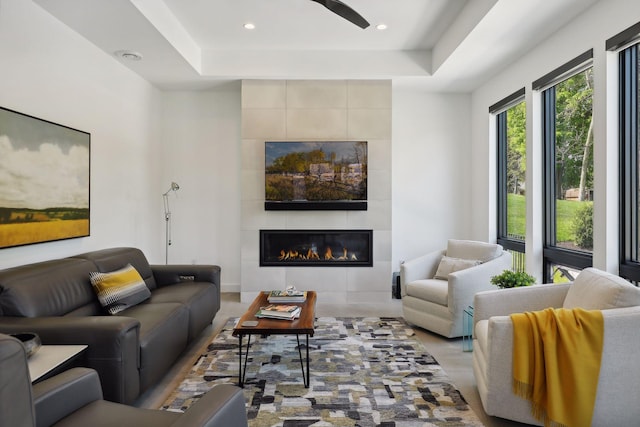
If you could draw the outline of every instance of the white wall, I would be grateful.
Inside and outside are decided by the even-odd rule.
[[[1,0],[0,12],[0,106],[91,133],[91,237],[5,249],[0,249],[0,268],[69,255],[110,246],[133,245],[140,247],[152,261],[160,261],[163,253],[163,241],[157,230],[160,219],[155,219],[161,209],[161,188],[164,184],[157,181],[160,142],[157,130],[161,103],[161,93],[149,84],[113,59],[70,30],[30,1],[18,0]]]
[[[240,273],[240,82],[225,84],[203,92],[168,92],[163,95],[162,144],[163,160],[162,180],[163,192],[168,190],[173,180],[180,185],[179,191],[170,193],[169,198],[172,221],[172,244],[169,249],[169,263],[195,263],[220,265],[223,291],[239,291]],[[155,231],[162,237],[162,252],[164,257],[165,237],[165,224],[164,220]],[[163,208],[156,214],[164,218]]]
[[[170,92],[163,95],[162,139],[164,156],[162,192],[167,190],[171,181],[179,182],[181,189],[170,196],[173,228],[173,243],[169,251],[169,262],[188,263],[214,263],[222,266],[222,285],[224,291],[241,291],[241,258],[245,256],[254,267],[255,276],[245,272],[245,280],[253,276],[267,280],[257,267],[257,225],[242,232],[241,197],[256,206],[243,212],[246,222],[258,221],[246,212],[261,215],[263,228],[284,228],[282,213],[272,213],[269,221],[263,207],[264,138],[245,140],[243,153],[240,147],[240,83],[200,92]],[[400,262],[445,246],[447,238],[469,238],[473,219],[470,207],[470,107],[470,96],[462,94],[435,94],[395,85],[392,89],[392,114],[391,177],[385,175],[382,180],[392,187],[392,237],[379,233],[376,238],[393,239],[388,250],[382,245],[386,254],[391,249],[391,270],[398,271]],[[392,279],[385,267],[379,286],[386,293]],[[291,213],[294,222],[310,213]],[[159,227],[164,255],[164,221]],[[244,167],[245,187],[240,184],[241,167]],[[242,255],[241,245],[255,247]],[[385,163],[390,159],[374,157],[370,160]],[[270,268],[265,271],[279,270],[278,277],[285,277],[281,269]],[[322,269],[319,271],[335,274],[338,270]],[[385,254],[378,261],[390,262]],[[324,213],[325,218],[337,215]],[[382,151],[383,157],[390,155]]]
[[[445,248],[448,238],[468,238],[474,216],[478,214],[474,205],[473,211],[469,202],[471,189],[470,180],[471,159],[470,112],[470,96],[463,94],[439,94],[424,92],[411,87],[394,85],[393,94],[393,237],[393,257],[392,264],[394,271],[399,271],[400,262],[411,259],[429,252]]]
[[[263,139],[245,141],[243,154],[240,148],[240,84],[232,84],[202,92],[171,92],[163,95],[162,135],[164,160],[162,175],[163,193],[172,181],[178,182],[182,189],[170,195],[173,229],[173,243],[169,251],[169,262],[188,263],[213,263],[221,265],[223,291],[241,291],[241,246],[255,245],[254,251],[243,254],[257,267],[257,227],[250,227],[248,232],[241,232],[241,196],[256,205],[254,213],[265,215],[263,207]],[[392,242],[390,247],[392,271],[398,271],[399,262],[445,246],[447,238],[469,238],[471,227],[469,172],[470,168],[470,96],[462,94],[436,94],[418,91],[409,87],[393,86],[392,97],[393,142],[391,146],[392,176],[385,175],[382,180],[392,187]],[[385,269],[380,286],[386,292],[391,280]],[[244,162],[245,188],[240,183],[241,158]],[[265,227],[285,227],[263,218]],[[164,246],[164,221],[158,228]],[[298,212],[289,216],[302,217],[308,214]],[[377,238],[389,239],[387,234],[377,234]],[[255,274],[262,280],[266,280],[263,273]],[[320,270],[335,274],[336,269]],[[387,158],[376,160],[383,163],[388,162]],[[280,212],[271,217],[284,217]],[[324,218],[336,215],[324,213]],[[245,278],[252,277],[245,271]]]
[[[495,147],[490,143],[488,107],[522,87],[526,89],[528,137],[527,166],[527,203],[528,221],[527,242],[527,267],[530,272],[537,274],[541,271],[541,248],[532,246],[530,242],[541,242],[542,225],[541,184],[541,144],[534,127],[539,125],[539,111],[535,111],[539,95],[531,90],[532,82],[589,49],[594,48],[594,167],[595,175],[594,216],[594,266],[616,273],[618,252],[617,239],[618,228],[617,139],[610,131],[617,127],[616,115],[610,113],[615,107],[615,95],[610,92],[616,88],[615,55],[605,53],[605,41],[640,20],[640,3],[635,0],[602,0],[478,89],[472,95],[472,158],[481,160],[473,163],[470,184],[472,188],[471,202],[475,212],[472,233],[476,239],[490,239],[495,237],[495,161],[485,161],[495,155]]]

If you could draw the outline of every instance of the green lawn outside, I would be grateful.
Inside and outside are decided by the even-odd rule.
[[[524,241],[526,229],[526,203],[525,196],[514,194],[507,194],[507,232],[509,236],[520,236]]]
[[[573,219],[575,218],[577,210],[585,203],[593,203],[588,201],[557,200],[556,207],[556,214],[557,218],[556,225],[557,242],[575,242],[575,235],[573,227]],[[513,194],[507,194],[507,230],[509,235],[525,236],[525,231],[526,205],[525,196]]]

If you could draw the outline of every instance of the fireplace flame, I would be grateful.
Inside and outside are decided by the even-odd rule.
[[[328,247],[325,253],[324,258],[326,260],[330,260],[334,259],[333,254],[332,256],[332,251],[330,247]]]
[[[280,249],[278,259],[280,261],[311,260],[320,260],[321,258],[317,251],[311,248],[310,248],[305,252],[300,252],[296,250],[291,250]],[[332,249],[328,246],[322,258],[322,259],[326,260],[349,261],[347,260],[358,261],[358,258],[355,253],[349,254],[348,248],[343,248],[343,254],[338,257],[334,257]]]

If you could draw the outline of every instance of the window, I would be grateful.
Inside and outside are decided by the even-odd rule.
[[[640,35],[640,24],[636,24],[607,41],[607,50],[619,51],[619,119],[620,153],[621,219],[620,224],[620,265],[619,272],[620,276],[637,283],[640,279],[640,267],[639,222],[640,200],[638,193],[640,189],[640,174],[638,168],[640,157],[640,147],[638,143],[638,137],[640,129],[640,119],[638,106],[640,101],[640,64],[638,39]]]
[[[512,269],[516,271],[525,271],[525,265],[526,202],[525,193],[526,149],[526,105],[524,101],[524,88],[490,107],[489,112],[495,114],[497,147],[497,188],[498,214],[497,241],[507,250],[511,252],[513,261]]]
[[[580,56],[534,83],[534,90],[543,88],[542,97],[543,104],[544,184],[545,233],[543,255],[543,276],[546,282],[559,282],[573,279],[577,271],[592,265],[593,231],[593,133],[592,107],[593,93],[592,50]]]

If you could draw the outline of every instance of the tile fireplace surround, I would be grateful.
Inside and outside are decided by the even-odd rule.
[[[341,267],[369,267],[373,266],[372,242],[373,236],[372,230],[260,230],[260,266],[277,266],[281,267],[306,266]]]
[[[391,193],[392,99],[391,82],[386,80],[243,80],[242,85],[242,102],[241,227],[242,232],[240,282],[241,302],[252,302],[258,292],[265,289],[283,289],[288,286],[317,291],[319,303],[384,303],[391,301],[392,263],[392,200]],[[265,210],[265,141],[368,141],[368,167],[367,210],[353,211],[341,210],[325,211]],[[348,264],[361,262],[362,257],[356,254],[357,261],[351,261],[351,249],[347,248],[347,260],[336,260],[344,255],[343,247],[331,248],[333,260],[331,265],[262,265],[260,257],[260,230],[283,230],[287,231],[308,230],[372,230],[370,266]],[[324,257],[324,249],[318,248],[318,257]],[[281,249],[277,249],[276,258],[280,256]]]

